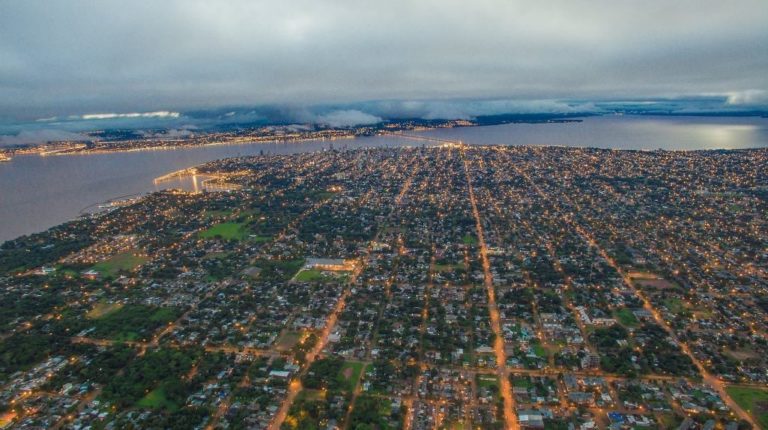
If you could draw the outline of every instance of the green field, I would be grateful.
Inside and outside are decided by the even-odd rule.
[[[630,309],[626,308],[623,308],[615,312],[615,316],[621,324],[627,327],[635,327],[640,323]]]
[[[296,275],[294,279],[299,282],[306,282],[321,281],[329,278],[330,277],[322,272],[323,271],[313,269],[301,270],[297,275]]]
[[[99,338],[105,338],[120,341],[133,341],[148,338],[159,327],[175,320],[179,315],[179,311],[173,308],[148,306],[144,305],[127,305],[103,315],[99,318],[94,320],[95,326],[92,336]]]
[[[496,400],[498,400],[499,392],[499,381],[497,377],[493,375],[477,374],[476,379],[478,394],[482,389],[487,390],[487,394],[491,395]]]
[[[749,413],[762,428],[768,429],[768,389],[755,388],[749,387],[729,386],[726,390],[733,400]]]
[[[452,272],[458,269],[464,269],[464,264],[460,263],[458,264],[435,264],[434,267],[434,271],[437,272]]]
[[[391,412],[391,400],[379,397],[375,397],[367,394],[363,394],[356,399],[350,417],[349,428],[354,429],[371,429],[386,430],[402,428],[402,423],[393,419]]]
[[[294,277],[295,274],[303,267],[305,260],[301,259],[294,260],[260,259],[253,262],[253,266],[261,269],[258,278],[271,281],[286,281]]]
[[[545,358],[548,354],[547,355],[547,350],[541,344],[537,343],[536,342],[533,346],[534,353],[539,357]]]
[[[143,408],[154,409],[162,409],[172,411],[177,410],[179,406],[167,399],[165,392],[162,387],[153,390],[137,402],[136,406]]]
[[[277,339],[276,344],[276,349],[280,351],[286,351],[292,348],[300,341],[302,337],[302,333],[297,331],[286,331]]]
[[[315,269],[304,269],[299,272],[294,278],[295,281],[300,282],[314,282],[330,280],[335,279],[344,279],[348,274],[348,272],[331,272],[323,271]]]
[[[677,298],[668,298],[663,301],[664,305],[675,315],[680,314],[685,308],[681,300]]]
[[[93,309],[86,314],[86,318],[91,319],[97,319],[102,318],[113,312],[118,311],[123,305],[119,303],[114,303],[100,302],[95,305]]]
[[[114,277],[121,271],[130,271],[135,269],[148,260],[146,257],[136,255],[134,251],[129,251],[115,255],[109,259],[94,265],[92,269],[98,272],[103,276],[108,277]]]
[[[466,245],[472,245],[477,244],[477,240],[474,235],[468,234],[464,236],[463,235],[462,242]]]
[[[478,388],[487,388],[493,390],[498,390],[499,385],[498,378],[495,376],[490,375],[478,374],[477,377],[477,384]]]
[[[360,377],[365,366],[365,363],[350,361],[346,361],[342,367],[337,378],[340,387],[347,391],[353,391]]]
[[[229,222],[224,222],[215,225],[199,233],[199,237],[206,239],[217,238],[228,240],[244,240],[250,233],[243,223]]]
[[[529,388],[532,386],[530,381],[528,378],[524,377],[513,377],[512,380],[512,384],[514,387],[518,387]]]

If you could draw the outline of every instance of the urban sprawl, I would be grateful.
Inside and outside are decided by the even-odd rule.
[[[574,429],[768,429],[768,150],[670,152],[548,147],[474,146],[447,143],[437,146],[348,150],[226,159],[199,166],[194,170],[211,178],[202,192],[164,191],[33,235],[6,242],[0,248],[0,428],[33,429]]]

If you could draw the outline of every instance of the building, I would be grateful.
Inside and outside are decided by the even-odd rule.
[[[544,415],[540,411],[534,410],[518,410],[518,417],[519,423],[521,428],[526,429],[542,429],[545,427],[544,422]]]
[[[599,368],[600,362],[600,355],[593,353],[587,353],[581,360],[581,365],[582,369],[595,369]]]
[[[95,280],[99,278],[100,277],[100,273],[95,270],[91,269],[82,273],[83,277],[90,280]]]
[[[589,392],[572,392],[568,394],[568,398],[570,402],[577,405],[588,406],[592,406],[594,403],[594,394]]]
[[[314,270],[333,271],[353,271],[356,265],[355,260],[347,259],[338,259],[316,258],[307,258],[304,269],[309,270],[316,269]]]

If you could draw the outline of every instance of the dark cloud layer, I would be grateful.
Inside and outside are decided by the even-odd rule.
[[[377,100],[381,108],[387,100],[504,99],[510,108],[526,108],[513,100],[613,99],[630,97],[723,96],[735,105],[765,105],[768,101],[768,3],[764,0],[715,1],[711,0],[557,0],[547,1],[481,0],[293,1],[101,0],[0,0],[0,117],[29,119],[87,113],[178,111],[237,105],[289,104],[298,106]],[[412,107],[400,102],[395,106],[438,116],[466,112],[455,103],[414,102]],[[328,122],[373,121],[378,114],[345,112],[324,119]],[[540,102],[544,111],[557,102]]]

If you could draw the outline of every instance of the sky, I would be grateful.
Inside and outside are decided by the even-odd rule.
[[[768,0],[559,0],[537,1],[499,0],[381,0],[272,0],[160,0],[0,0],[0,118],[9,121],[116,119],[161,118],[178,119],[179,112],[240,106],[283,106],[298,118],[330,123],[370,122],[398,112],[416,112],[425,117],[466,116],[485,112],[589,109],[594,101],[672,98],[720,97],[726,106],[768,107]],[[321,111],[311,106],[342,106]]]

